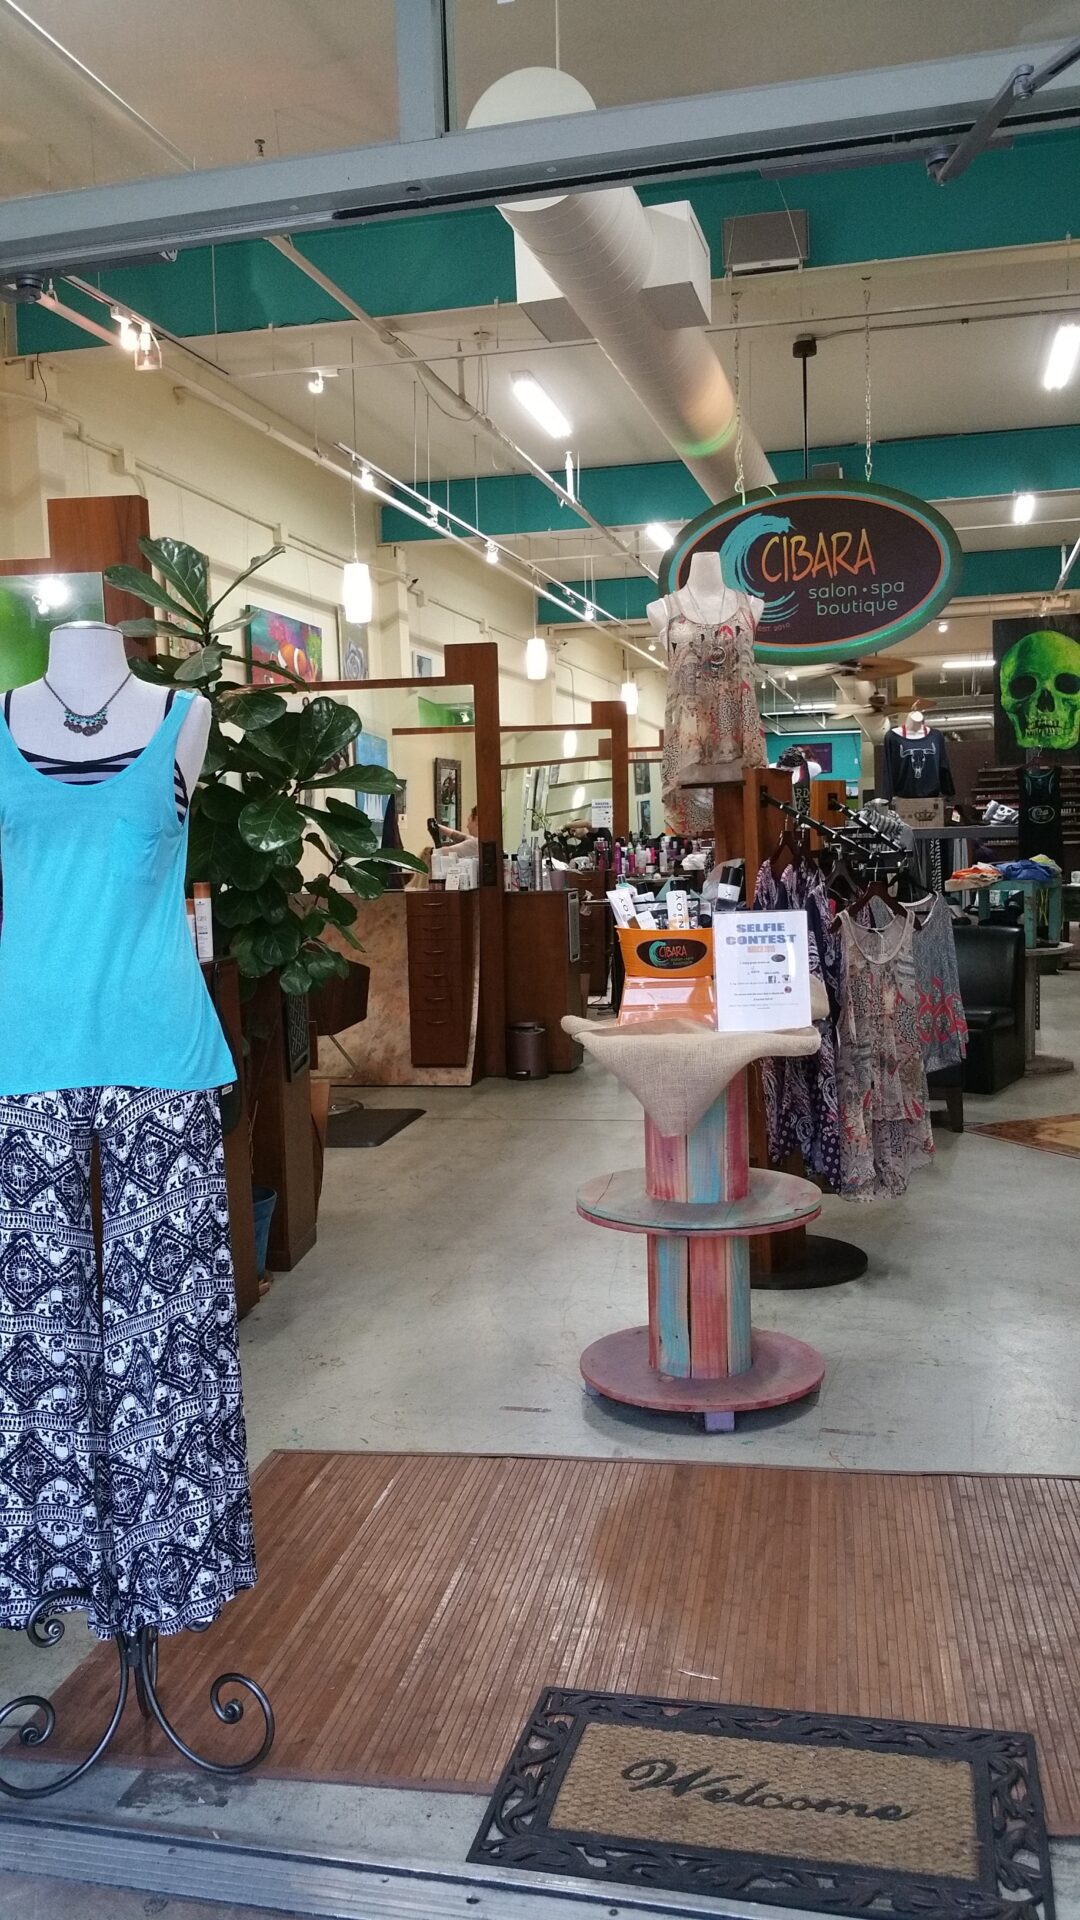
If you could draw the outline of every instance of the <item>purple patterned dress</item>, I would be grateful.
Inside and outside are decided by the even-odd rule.
[[[843,1196],[859,1200],[901,1196],[906,1191],[911,1168],[930,1162],[934,1151],[919,1022],[919,993],[913,949],[914,917],[903,911],[882,929],[860,925],[845,911],[840,917],[844,969],[841,1017],[837,1029],[837,1081],[841,1127]]]
[[[754,907],[807,912],[810,973],[824,984],[830,1001],[830,1017],[816,1023],[822,1040],[818,1054],[807,1058],[765,1059],[761,1062],[770,1162],[778,1166],[794,1151],[800,1152],[806,1172],[823,1180],[836,1192],[841,1188],[841,1146],[836,1077],[835,1017],[840,1005],[841,959],[839,941],[832,932],[832,912],[822,876],[816,868],[788,866],[779,882],[766,861],[757,876]]]

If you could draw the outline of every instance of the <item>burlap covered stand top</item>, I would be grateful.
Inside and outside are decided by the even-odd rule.
[[[646,1025],[625,1027],[566,1016],[562,1027],[633,1094],[656,1129],[665,1136],[688,1135],[736,1076],[758,1058],[813,1055],[820,1048],[820,1036],[814,1026],[783,1031],[722,1033],[680,1016],[660,1016]]]

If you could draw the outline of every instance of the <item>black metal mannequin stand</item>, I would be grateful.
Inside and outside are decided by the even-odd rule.
[[[257,1750],[246,1759],[230,1763],[215,1762],[198,1754],[180,1736],[165,1713],[158,1696],[158,1633],[148,1626],[136,1634],[115,1636],[119,1660],[118,1694],[107,1726],[92,1752],[74,1768],[40,1785],[20,1786],[0,1777],[0,1793],[26,1801],[45,1798],[72,1785],[102,1758],[119,1729],[133,1678],[142,1718],[155,1721],[173,1747],[192,1765],[218,1776],[235,1777],[255,1769],[269,1754],[275,1735],[274,1714],[268,1698],[256,1682],[238,1673],[222,1673],[209,1686],[211,1708],[219,1720],[228,1725],[238,1724],[244,1716],[244,1703],[238,1696],[222,1700],[224,1688],[242,1688],[254,1697],[263,1717],[264,1733]],[[20,1724],[17,1740],[25,1748],[40,1748],[51,1738],[56,1726],[56,1712],[50,1701],[41,1695],[27,1694],[13,1699],[0,1709],[0,1729],[25,1709],[41,1717]],[[25,1630],[32,1645],[40,1650],[57,1646],[65,1631],[61,1613],[70,1609],[70,1602],[86,1600],[83,1594],[69,1591],[51,1595],[35,1609]]]

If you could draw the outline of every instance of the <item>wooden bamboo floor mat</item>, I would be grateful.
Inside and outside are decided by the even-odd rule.
[[[913,1475],[561,1458],[279,1451],[268,1458],[254,1479],[260,1585],[233,1602],[211,1632],[161,1641],[160,1696],[183,1735],[210,1754],[236,1757],[250,1728],[217,1729],[206,1696],[214,1675],[239,1668],[266,1687],[277,1712],[278,1738],[266,1770],[293,1777],[490,1791],[540,1690],[551,1685],[1029,1731],[1037,1738],[1051,1833],[1080,1834],[1080,1657],[1076,1570],[1080,1563],[1080,1479]],[[108,1646],[94,1652],[59,1690],[57,1746],[88,1751],[106,1722],[115,1692],[116,1652]],[[111,1757],[130,1763],[169,1755],[130,1704]]]
[[[1067,1114],[1031,1119],[973,1125],[969,1130],[1014,1144],[1080,1159],[1080,1114]]]

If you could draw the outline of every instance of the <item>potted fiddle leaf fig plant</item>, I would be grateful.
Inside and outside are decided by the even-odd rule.
[[[276,664],[264,669],[304,699],[299,710],[271,685],[247,689],[224,677],[234,655],[226,637],[248,626],[251,615],[223,616],[222,608],[235,589],[284,550],[279,545],[260,555],[212,600],[205,556],[178,540],[143,538],[139,548],[157,577],[127,565],[107,569],[109,583],[149,604],[149,616],[122,624],[126,635],[185,647],[182,655],[161,652],[132,664],[141,679],[199,690],[211,703],[212,721],[204,769],[191,799],[189,876],[211,882],[219,951],[233,955],[249,995],[261,978],[276,971],[285,994],[306,994],[335,977],[349,977],[349,961],[323,937],[332,928],[348,947],[361,948],[353,929],[356,897],[372,901],[384,892],[389,869],[422,869],[422,862],[401,848],[383,848],[367,813],[330,790],[390,796],[402,785],[385,766],[332,766],[361,732],[362,720],[346,703],[319,692],[290,669]]]

